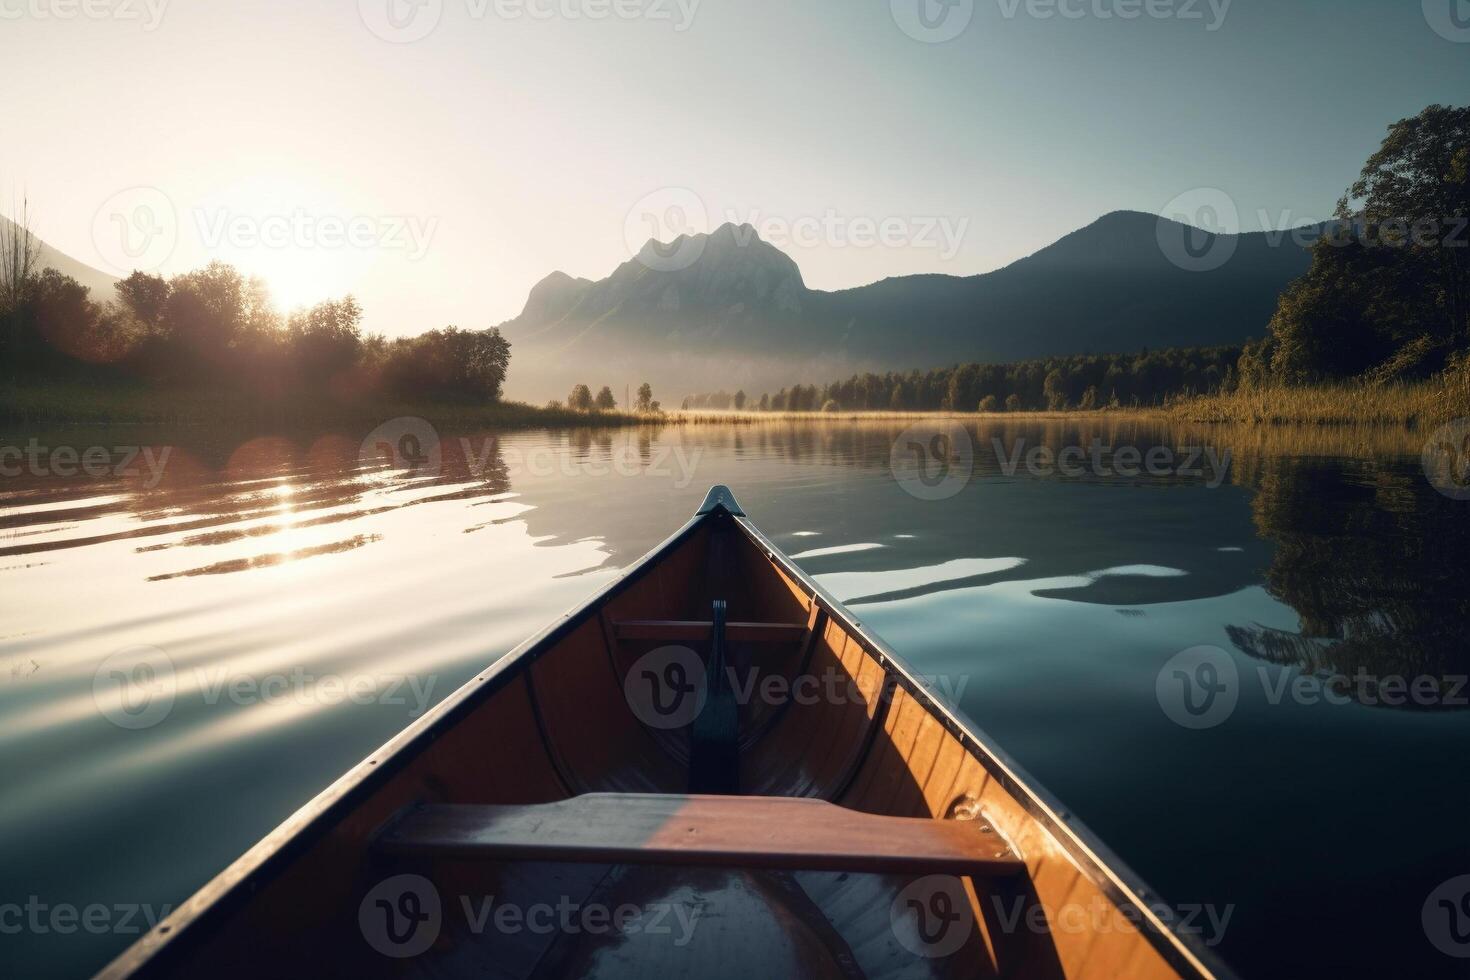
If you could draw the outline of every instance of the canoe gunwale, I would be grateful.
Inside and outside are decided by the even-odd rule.
[[[260,880],[268,879],[326,836],[342,819],[412,761],[419,753],[603,608],[606,603],[636,583],[708,523],[728,521],[740,529],[762,554],[801,588],[811,602],[842,627],[886,672],[885,693],[896,683],[914,698],[1054,837],[1111,902],[1136,908],[1143,922],[1141,931],[1169,965],[1185,976],[1233,978],[1234,974],[1209,950],[1190,937],[1178,935],[1158,918],[1144,900],[1155,893],[984,733],[964,722],[920,680],[906,661],[862,626],[840,602],[797,566],[748,519],[727,487],[714,487],[696,515],[615,578],[491,664],[334,781],[226,867],[97,974],[97,978],[122,978],[164,966],[184,951],[199,930],[251,899]]]
[[[613,580],[488,666],[325,788],[219,873],[96,975],[96,980],[129,977],[143,969],[163,966],[169,957],[181,951],[190,929],[195,929],[251,898],[257,880],[270,876],[329,833],[339,820],[415,759],[416,755],[513,679],[523,669],[598,612],[605,603],[637,582],[664,558],[683,544],[712,516],[703,510]]]
[[[891,682],[896,682],[969,751],[1018,803],[1064,847],[1081,869],[1114,905],[1129,905],[1138,910],[1147,927],[1140,930],[1168,963],[1182,974],[1232,980],[1236,976],[1216,955],[1190,937],[1178,934],[1160,920],[1146,901],[1157,894],[1123,861],[982,730],[957,717],[956,712],[921,681],[906,660],[868,630],[833,595],[803,571],[748,519],[742,515],[733,519],[765,556],[804,590],[808,596],[883,668]]]

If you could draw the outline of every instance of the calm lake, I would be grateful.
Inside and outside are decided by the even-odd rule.
[[[28,453],[0,482],[0,974],[75,977],[95,970],[312,796],[461,683],[606,582],[685,522],[713,483],[729,484],[752,519],[1096,832],[1174,909],[1210,908],[1196,923],[1243,976],[1463,975],[1466,959],[1451,959],[1430,893],[1470,869],[1469,709],[1470,503],[1437,493],[1420,469],[1421,436],[1156,428],[1145,424],[1065,421],[1007,425],[848,421],[505,433],[426,431],[406,422],[377,434],[410,458],[363,457],[364,431],[279,435],[114,428],[0,434],[0,445]]]

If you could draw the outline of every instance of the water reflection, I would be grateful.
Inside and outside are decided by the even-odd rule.
[[[902,423],[872,421],[527,432],[441,432],[437,469],[362,455],[362,432],[286,434],[129,430],[128,440],[169,456],[160,476],[12,477],[0,481],[0,852],[7,891],[62,902],[176,902],[418,713],[610,578],[689,518],[711,483],[729,483],[759,526],[924,673],[966,679],[961,705],[1171,899],[1240,905],[1226,955],[1248,974],[1269,927],[1292,920],[1308,935],[1331,928],[1381,936],[1383,949],[1415,942],[1420,887],[1459,853],[1464,797],[1444,785],[1470,713],[1333,710],[1246,694],[1229,725],[1186,734],[1160,712],[1154,685],[1160,667],[1181,649],[1209,643],[1239,651],[1243,678],[1255,667],[1336,676],[1465,673],[1467,539],[1464,505],[1436,494],[1421,475],[1412,433],[1157,428],[1137,422],[970,425],[971,476],[952,498],[926,501],[905,492],[890,468]],[[129,731],[108,720],[97,699],[96,676],[117,650],[160,650],[175,681],[170,712],[154,726]],[[17,971],[77,973],[97,967],[130,936],[0,936]],[[1397,817],[1358,798],[1362,771],[1394,769],[1405,784],[1390,804],[1414,815],[1415,838],[1343,870],[1338,855]],[[1119,474],[1120,452],[1230,450],[1224,473]],[[1293,887],[1262,882],[1245,855],[1259,853],[1262,826],[1310,822],[1316,844],[1274,857]],[[1019,449],[1085,447],[1106,447],[1077,472],[1011,466]],[[1353,925],[1331,897],[1360,893],[1381,904],[1397,888],[1408,911]],[[47,433],[49,445],[117,446],[114,431]],[[1270,965],[1321,969],[1331,953],[1271,954]],[[1314,766],[1272,766],[1285,744]],[[365,698],[346,697],[334,681],[361,682]],[[1343,968],[1373,962],[1372,951],[1356,948]],[[1180,825],[1138,816],[1169,812]]]

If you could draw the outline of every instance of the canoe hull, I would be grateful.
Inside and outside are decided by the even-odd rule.
[[[1228,976],[1208,952],[1173,934],[1147,906],[1148,890],[1000,751],[937,700],[898,658],[788,560],[733,504],[718,499],[615,582],[470,682],[304,807],[105,970],[102,976],[370,975],[647,976],[658,971],[821,976]],[[738,792],[754,796],[806,797],[877,815],[947,819],[981,816],[1025,861],[1025,874],[1010,878],[526,861],[465,861],[449,856],[387,854],[374,847],[384,828],[408,808],[428,804],[530,805],[595,793],[686,793],[690,785],[691,724],[662,724],[639,692],[648,664],[665,655],[668,630],[626,624],[705,622],[716,599],[728,603],[729,675],[747,691],[738,708]],[[493,916],[560,907],[598,916],[641,910],[618,929],[508,927]],[[407,957],[384,953],[379,931],[428,902],[440,908],[431,944]],[[738,623],[804,625],[804,630],[739,632]],[[925,918],[929,909],[949,924],[942,933]],[[403,901],[403,886],[429,892]],[[661,908],[665,932],[648,922]]]

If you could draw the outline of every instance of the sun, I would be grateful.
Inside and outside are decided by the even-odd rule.
[[[365,247],[363,237],[346,235],[346,229],[361,229],[363,208],[322,183],[298,177],[254,176],[231,185],[201,208],[200,228],[208,234],[205,244],[212,257],[231,264],[247,276],[264,281],[273,305],[284,314],[353,292],[370,272],[373,262],[372,248]]]

